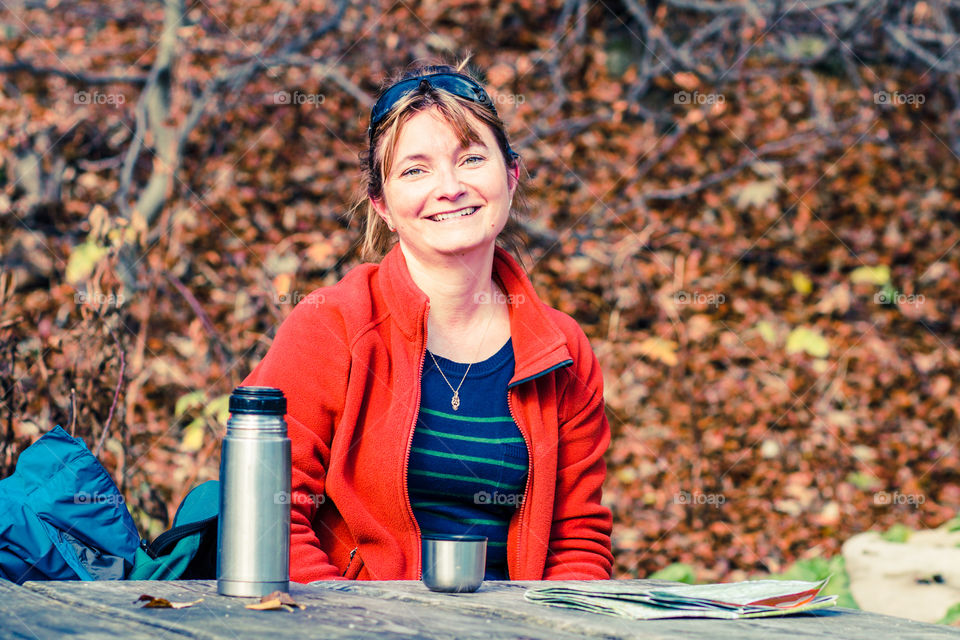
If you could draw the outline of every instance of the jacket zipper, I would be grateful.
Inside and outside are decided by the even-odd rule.
[[[518,517],[517,528],[516,565],[520,569],[521,547],[523,539],[522,525],[527,503],[529,502],[533,470],[532,449],[530,440],[521,423],[518,419],[513,407],[511,391],[515,386],[536,379],[562,367],[572,365],[573,360],[567,360],[507,386],[507,397],[508,407],[512,418],[517,425],[526,444],[528,453],[528,474],[522,503],[521,503]],[[508,575],[509,573],[509,561],[508,563]]]
[[[520,569],[520,560],[521,556],[520,549],[523,538],[523,532],[522,527],[524,514],[528,501],[533,470],[532,455],[532,449],[526,433],[514,411],[512,402],[511,389],[507,389],[507,400],[508,406],[511,416],[516,423],[527,448],[528,456],[528,471],[523,500],[520,506],[520,512],[518,516],[517,529],[516,565],[518,570]],[[518,579],[512,578],[509,574],[509,562],[508,564],[508,579]]]
[[[357,546],[350,551],[349,556],[348,563],[343,572],[341,577],[346,577],[350,571],[352,567],[354,558],[360,546]]]
[[[406,452],[404,460],[403,483],[406,507],[417,534],[417,580],[422,579],[422,554],[421,531],[413,511],[409,495],[408,474],[409,459],[412,446],[412,442],[419,414],[423,370],[426,353],[427,330],[424,326],[424,335],[420,357],[420,362],[416,386],[416,407],[406,446]],[[426,310],[429,312],[429,302]]]

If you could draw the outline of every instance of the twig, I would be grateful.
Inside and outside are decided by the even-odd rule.
[[[750,3],[734,2],[712,2],[693,0],[667,0],[667,4],[673,7],[703,13],[711,13],[746,12],[752,9]],[[856,2],[856,0],[806,0],[806,2],[796,3],[780,8],[778,12],[783,14],[802,13],[829,6]]]
[[[112,403],[110,407],[106,421],[99,440],[94,451],[94,456],[98,457],[106,439],[118,400],[124,379],[125,367],[125,358],[123,349],[121,344],[115,333],[110,327],[106,327],[117,346],[120,359],[120,368],[116,387]]]
[[[12,339],[9,344],[9,386],[7,386],[7,378],[5,375],[4,384],[4,393],[3,398],[7,408],[7,428],[4,440],[4,467],[12,467],[10,451],[14,440],[13,423],[14,414],[15,372],[16,342]],[[6,468],[3,473],[6,475]]]
[[[957,66],[948,64],[948,60],[943,56],[937,56],[932,53],[911,39],[903,29],[887,25],[884,25],[884,30],[898,44],[906,51],[912,54],[930,66],[952,74],[960,72],[960,70]]]
[[[167,279],[184,298],[200,320],[206,330],[214,341],[214,345],[222,362],[226,365],[229,360],[228,356],[223,350],[223,343],[214,325],[200,303],[188,288],[175,276],[169,272],[165,270],[164,275]]]
[[[147,82],[148,77],[144,75],[124,76],[102,75],[94,75],[67,70],[54,67],[36,66],[28,62],[21,61],[5,64],[0,64],[0,73],[9,73],[26,72],[35,75],[51,75],[61,77],[76,82],[88,85],[125,84],[143,85]]]
[[[277,66],[298,67],[311,67],[315,70],[320,72],[324,79],[331,79],[359,103],[363,106],[369,108],[373,106],[374,101],[369,94],[344,75],[342,71],[330,64],[301,54],[291,54],[275,57],[263,60],[265,65],[271,67]]]
[[[0,323],[0,329],[6,328],[17,324],[23,320],[23,316],[18,316],[13,318],[5,320]]]
[[[76,414],[76,395],[75,388],[71,387],[70,422],[69,424],[70,428],[70,434],[73,438],[75,434]]]

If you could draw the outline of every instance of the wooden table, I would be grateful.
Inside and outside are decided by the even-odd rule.
[[[845,609],[835,609],[790,617],[731,621],[684,619],[636,621],[527,603],[522,597],[526,588],[558,582],[486,582],[476,594],[434,594],[416,581],[370,582],[318,582],[307,585],[291,584],[291,596],[307,608],[295,612],[245,610],[245,605],[259,600],[217,596],[215,581],[87,582],[30,582],[20,586],[0,579],[0,638],[99,638],[114,636],[137,639],[172,638],[304,640],[326,638],[468,639],[521,638],[552,640],[591,638],[716,638],[769,640],[773,638],[861,638],[865,640],[960,638],[960,629]],[[204,600],[185,609],[144,609],[133,603],[142,593],[177,601]],[[636,580],[638,586],[671,584],[660,581]]]

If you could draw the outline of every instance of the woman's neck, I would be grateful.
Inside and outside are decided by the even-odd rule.
[[[417,256],[403,253],[413,282],[430,298],[430,310],[428,320],[428,348],[439,355],[453,355],[452,359],[461,361],[472,360],[475,353],[484,354],[505,341],[504,332],[509,336],[509,316],[506,311],[504,297],[492,280],[493,248],[487,254],[454,256],[426,263]]]
[[[464,330],[475,329],[478,322],[487,319],[495,287],[492,282],[493,250],[486,255],[471,254],[446,257],[442,260],[432,260],[428,263],[410,252],[403,253],[413,282],[430,298],[430,319],[448,329]]]

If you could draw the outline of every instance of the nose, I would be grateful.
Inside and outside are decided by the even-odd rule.
[[[462,181],[455,167],[447,167],[438,171],[438,182],[436,194],[438,198],[452,201],[456,201],[464,194],[466,190]]]

